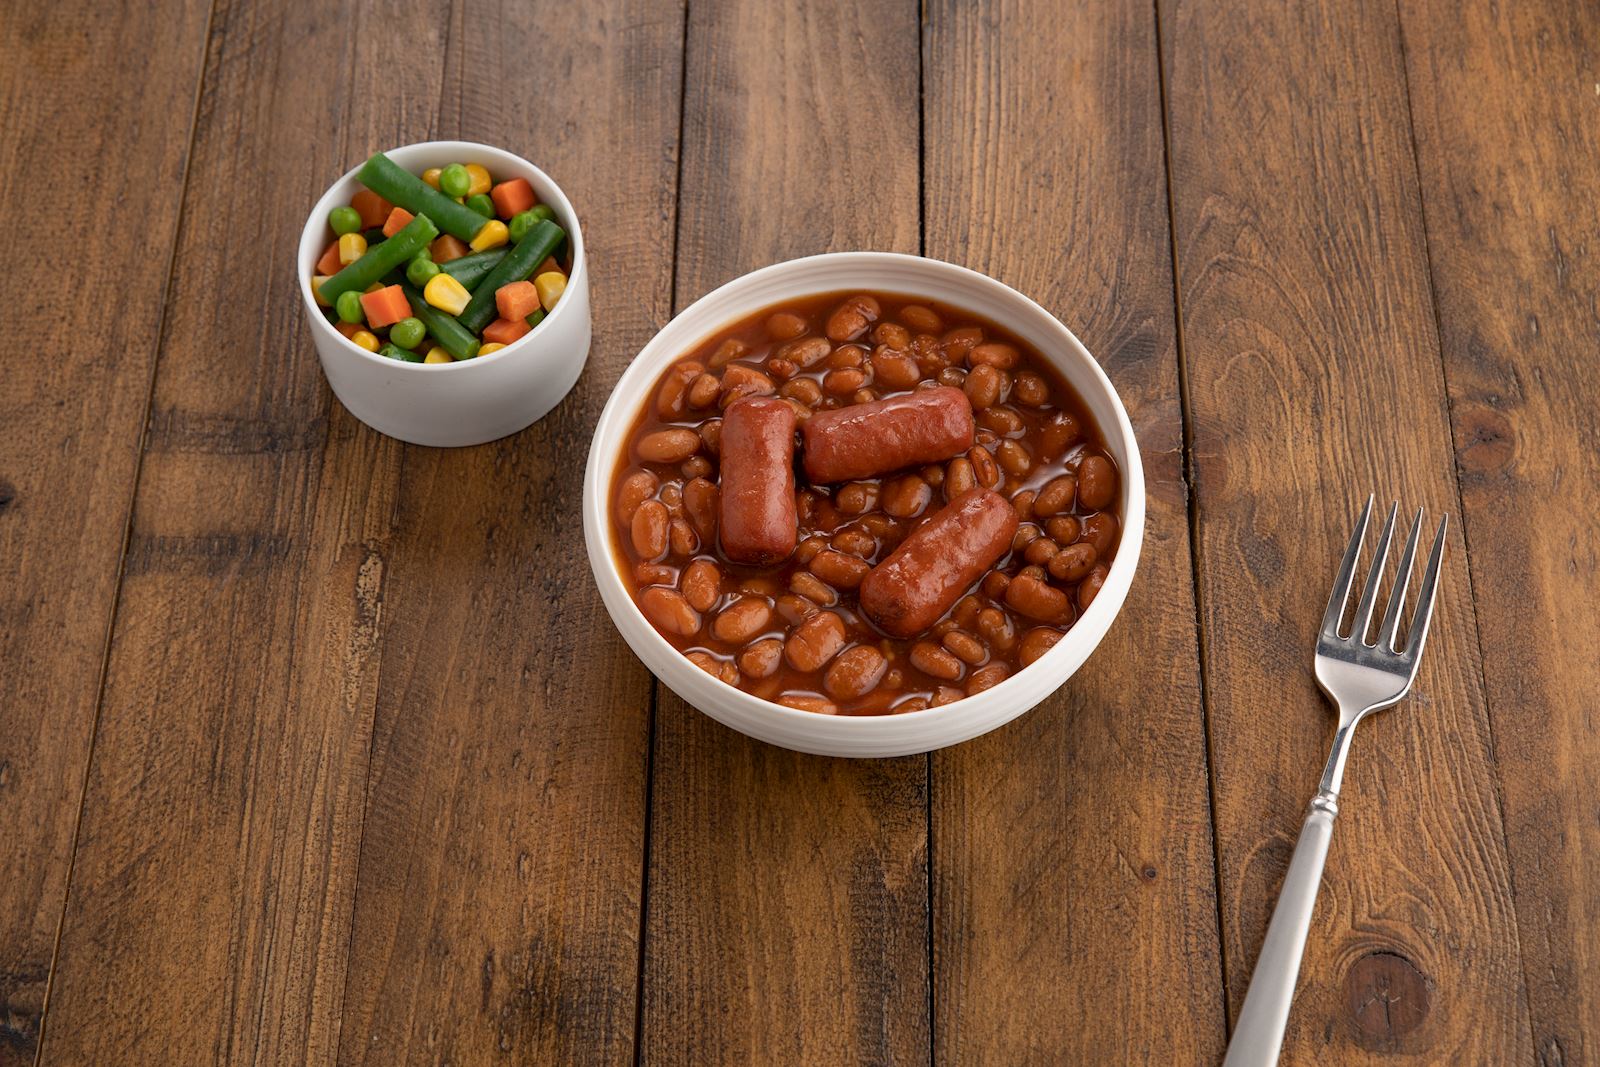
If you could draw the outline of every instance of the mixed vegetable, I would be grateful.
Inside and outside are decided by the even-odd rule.
[[[538,201],[530,182],[519,177],[497,183],[482,165],[454,163],[413,175],[380,152],[372,156],[355,175],[363,186],[347,204],[332,208],[327,219],[334,238],[315,264],[311,290],[336,330],[359,347],[402,362],[449,363],[495,352],[526,335],[556,306],[567,284],[566,232],[553,221],[553,209]]]

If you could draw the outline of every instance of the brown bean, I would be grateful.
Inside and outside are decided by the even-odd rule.
[[[974,346],[967,357],[972,366],[986,365],[1002,370],[1008,370],[1016,365],[1020,358],[1020,354],[1014,346],[996,341]]]
[[[893,518],[887,515],[879,513],[874,513],[863,516],[858,522],[863,528],[874,537],[880,540],[887,538],[897,538],[900,532],[900,524]]]
[[[1002,436],[1010,436],[1021,432],[1024,427],[1023,419],[1016,411],[1005,405],[996,405],[977,413],[976,420],[981,427]]]
[[[935,706],[943,706],[961,700],[965,695],[961,689],[941,685],[935,692],[931,704]]]
[[[1011,394],[1013,399],[1025,406],[1037,408],[1046,403],[1049,397],[1048,385],[1042,376],[1031,371],[1021,371],[1015,376]]]
[[[979,665],[987,659],[988,653],[983,643],[971,634],[963,630],[957,629],[944,634],[942,641],[944,647],[969,665]]]
[[[802,566],[808,564],[814,557],[828,546],[827,540],[820,535],[811,535],[800,542],[797,546],[794,558]]]
[[[972,628],[983,605],[982,601],[977,597],[969,594],[961,598],[951,611],[951,616],[961,627]]]
[[[818,605],[803,597],[789,592],[775,598],[774,604],[777,614],[791,626],[800,624],[819,611]]]
[[[922,468],[919,475],[926,483],[935,488],[943,486],[945,471],[943,465],[933,464]]]
[[[1000,372],[991,366],[983,365],[974,368],[966,377],[963,388],[974,410],[980,411],[1000,402],[1002,381]]]
[[[863,559],[870,558],[877,550],[877,537],[865,529],[847,528],[833,536],[831,543],[835,549]]]
[[[718,640],[733,644],[744,644],[767,627],[771,617],[771,607],[763,600],[752,597],[745,597],[735,601],[720,612],[711,623],[711,634]]]
[[[1093,545],[1099,558],[1110,559],[1117,544],[1120,524],[1116,516],[1108,512],[1100,512],[1084,519],[1082,523],[1083,529],[1081,536],[1082,540]]]
[[[720,677],[722,673],[723,662],[703,651],[696,650],[687,653],[686,658],[693,664],[714,677]]]
[[[643,436],[636,445],[636,453],[645,462],[668,464],[677,464],[688,458],[699,450],[702,444],[700,436],[693,430],[682,428],[669,428],[652,432]]]
[[[932,500],[932,490],[926,481],[912,473],[885,484],[881,500],[883,510],[893,517],[908,518],[920,514]]]
[[[837,656],[828,668],[824,678],[824,688],[829,695],[840,700],[854,699],[865,695],[878,686],[887,668],[887,660],[879,650],[869,645],[858,645]]]
[[[798,367],[791,361],[773,356],[769,358],[765,364],[768,373],[774,378],[780,380],[786,380],[793,377],[798,371]]]
[[[706,478],[714,469],[709,460],[705,457],[697,454],[684,461],[679,468],[680,474],[687,480],[692,480],[696,478]]]
[[[1069,413],[1061,412],[1052,417],[1040,430],[1039,435],[1040,454],[1047,459],[1054,459],[1059,457],[1082,437],[1082,429],[1076,418]]]
[[[805,333],[808,327],[806,319],[791,311],[778,311],[767,318],[765,326],[769,337],[775,341],[785,341],[799,337]]]
[[[644,563],[635,565],[634,572],[635,581],[638,586],[661,585],[674,585],[677,579],[676,569],[668,565]]]
[[[761,597],[770,598],[775,596],[780,592],[780,587],[774,578],[766,577],[753,577],[740,580],[738,587],[741,592]]]
[[[838,594],[833,588],[808,571],[796,571],[790,576],[789,585],[794,592],[820,605],[831,606],[837,602]]]
[[[616,515],[623,523],[631,522],[635,512],[642,503],[654,496],[659,486],[659,479],[652,473],[646,470],[635,470],[625,477],[618,489],[616,507]]]
[[[656,499],[644,503],[635,511],[630,530],[633,546],[637,554],[645,561],[656,562],[663,558],[667,552],[670,523],[670,514],[665,504]]]
[[[1113,502],[1116,492],[1116,471],[1108,458],[1099,454],[1090,454],[1082,459],[1078,468],[1078,503],[1083,510],[1100,511],[1106,508]]]
[[[943,322],[939,315],[930,309],[919,305],[908,305],[899,312],[898,317],[912,330],[928,334],[936,334],[943,328]]]
[[[1060,546],[1047,536],[1042,536],[1030,542],[1025,548],[1023,554],[1026,561],[1031,564],[1046,565],[1060,550]]]
[[[782,660],[783,646],[782,640],[775,638],[768,638],[753,643],[740,653],[737,660],[740,670],[746,675],[755,679],[763,679],[771,676],[776,672]]]
[[[791,341],[779,347],[774,354],[778,357],[792,362],[801,368],[809,368],[825,359],[832,353],[833,346],[823,337],[810,336]]]
[[[694,477],[684,484],[682,491],[684,512],[689,523],[702,542],[712,546],[715,541],[719,491],[716,485],[704,477]]]
[[[729,366],[722,377],[723,388],[719,404],[724,410],[738,400],[748,396],[769,395],[775,392],[776,384],[768,375],[742,364]]]
[[[811,672],[818,670],[842,648],[845,640],[846,627],[839,615],[828,610],[813,615],[798,626],[788,637],[785,644],[784,657],[789,666],[798,671]]]
[[[899,714],[925,710],[931,705],[927,697],[914,696],[902,700],[894,704],[891,709],[892,713]]]
[[[691,556],[699,549],[699,538],[686,520],[674,518],[670,523],[668,537],[671,556],[681,558]]]
[[[1077,587],[1077,604],[1080,612],[1086,612],[1104,584],[1108,573],[1108,567],[1102,563],[1095,566]]]
[[[960,364],[966,362],[971,351],[983,342],[983,331],[974,325],[951,330],[941,338],[940,348],[952,363]]]
[[[941,646],[928,641],[919,641],[912,648],[909,654],[909,660],[912,666],[928,676],[948,681],[958,680],[962,676],[963,668],[961,661]]]
[[[709,367],[713,369],[719,369],[738,359],[747,355],[750,350],[746,344],[734,338],[728,338],[723,341],[708,360]]]
[[[1016,644],[1016,634],[1010,618],[1005,612],[993,607],[986,607],[979,612],[976,623],[977,630],[990,647],[1001,653],[1009,652]]]
[[[836,589],[847,590],[856,589],[871,568],[862,558],[831,550],[820,552],[808,565],[811,572]]]
[[[673,365],[664,375],[657,395],[656,406],[658,414],[665,419],[678,419],[684,415],[686,394],[690,383],[705,370],[704,365],[694,361],[686,361]]]
[[[971,461],[964,457],[958,457],[948,463],[943,489],[947,501],[952,501],[976,485],[976,478]]]
[[[677,482],[669,482],[662,487],[658,494],[658,499],[666,505],[673,518],[682,515],[682,493],[681,484]]]
[[[1062,545],[1069,545],[1078,540],[1081,528],[1078,518],[1069,515],[1051,517],[1045,523],[1045,530],[1055,541]]]
[[[1011,580],[1009,576],[1002,571],[994,570],[986,574],[980,585],[984,595],[997,602],[1003,601],[1005,592]]]
[[[969,696],[978,694],[997,685],[1008,676],[1008,668],[1002,663],[993,663],[973,672],[967,683],[966,691]]]
[[[846,514],[859,515],[871,510],[877,506],[879,488],[875,482],[851,482],[840,488],[835,498],[838,508]]]
[[[1041,489],[1034,502],[1035,515],[1048,517],[1071,509],[1077,489],[1077,481],[1073,475],[1065,474],[1052,479]]]
[[[1018,514],[1020,519],[1024,521],[1030,521],[1035,517],[1034,504],[1037,494],[1034,490],[1025,490],[1015,494],[1012,498],[1012,503]]]
[[[1033,579],[1042,582],[1046,580],[1046,572],[1042,566],[1029,564],[1020,568],[1014,577],[1020,578],[1025,577]]]
[[[866,360],[866,351],[858,345],[841,345],[824,361],[823,366],[828,369],[860,368]]]
[[[903,326],[890,320],[878,324],[872,332],[872,339],[879,344],[886,345],[892,349],[903,350],[909,347],[911,339],[910,332]]]
[[[920,377],[920,372],[915,361],[910,357],[900,352],[880,347],[871,357],[870,362],[875,380],[888,389],[907,389],[916,384]]]
[[[830,316],[827,323],[826,335],[835,342],[852,340],[864,333],[869,326],[878,319],[881,309],[877,300],[868,294],[860,294],[847,298]]]
[[[1061,581],[1070,582],[1080,582],[1090,571],[1098,558],[1093,545],[1086,543],[1069,544],[1048,561],[1047,569],[1051,576]]]
[[[1036,627],[1027,631],[1022,638],[1019,651],[1019,659],[1023,666],[1030,665],[1041,657],[1064,636],[1062,631],[1048,627]]]
[[[967,452],[967,457],[972,465],[977,484],[993,490],[1000,485],[1001,475],[993,455],[987,448],[976,446]]]
[[[1029,473],[1032,468],[1032,459],[1025,445],[1015,440],[1006,439],[1000,441],[996,447],[996,458],[1003,469],[1011,476],[1020,478]]]
[[[823,391],[836,396],[845,396],[861,388],[867,381],[866,374],[858,368],[848,367],[828,371],[822,382]]]
[[[706,408],[714,405],[722,389],[722,381],[716,376],[709,373],[701,373],[689,385],[686,396],[687,403],[693,408]]]
[[[1038,526],[1030,522],[1020,522],[1018,527],[1013,536],[1012,547],[1012,552],[1021,552],[1034,540],[1041,536],[1041,532]]]
[[[1035,577],[1020,574],[1010,582],[1005,594],[1006,604],[1024,616],[1041,621],[1053,621],[1061,617],[1071,607],[1066,594]]]
[[[700,612],[709,611],[715,604],[720,595],[721,575],[719,568],[713,561],[698,558],[686,567],[681,578],[680,586],[684,597],[691,607]]]
[[[950,366],[940,369],[935,378],[937,384],[963,389],[967,373],[959,367]]]
[[[701,424],[697,430],[706,451],[715,456],[720,455],[721,419],[712,419]]]
[[[833,702],[810,694],[800,693],[786,693],[777,697],[776,703],[799,710],[819,714],[838,714],[838,708]]]
[[[671,635],[686,637],[695,634],[700,629],[701,616],[677,590],[654,586],[639,594],[640,609],[658,630]]]

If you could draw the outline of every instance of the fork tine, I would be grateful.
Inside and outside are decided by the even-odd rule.
[[[1368,632],[1382,580],[1398,512],[1398,501],[1392,504],[1373,556],[1368,576],[1352,622],[1351,639],[1364,643]]]
[[[1379,647],[1388,651],[1398,651],[1395,644],[1400,617],[1404,606],[1419,539],[1424,508],[1418,507],[1397,572],[1395,584],[1376,639]]]
[[[1368,525],[1374,501],[1375,494],[1370,494],[1366,504],[1360,515],[1337,574],[1322,625],[1323,634],[1330,637],[1337,637],[1343,611],[1348,599],[1353,580],[1355,567]]]
[[[1428,565],[1421,585],[1418,590],[1417,603],[1404,655],[1414,670],[1423,650],[1431,619],[1448,526],[1448,513],[1442,517],[1430,554]]]

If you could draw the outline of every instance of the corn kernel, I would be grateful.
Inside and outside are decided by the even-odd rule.
[[[479,164],[471,163],[465,165],[470,181],[467,197],[489,192],[492,186],[492,181],[489,173],[486,168]]]
[[[491,342],[480,347],[478,355],[481,356],[493,353],[507,347],[504,343]]]
[[[424,298],[427,303],[452,315],[459,315],[467,306],[472,296],[460,282],[450,275],[441,272],[429,280],[424,289]]]
[[[338,243],[338,253],[341,264],[348,265],[359,259],[367,250],[367,241],[360,232],[352,232],[340,236]]]
[[[534,284],[539,296],[541,304],[547,313],[551,311],[563,294],[567,280],[565,275],[555,270],[538,275],[534,280]]]
[[[470,247],[475,251],[483,251],[504,245],[509,241],[509,231],[506,225],[498,220],[490,220],[481,227],[470,243]]]
[[[379,340],[371,331],[361,330],[351,336],[350,340],[367,351],[376,352],[379,347]]]
[[[312,280],[312,286],[315,302],[321,306],[328,307],[333,306],[333,302],[323,297],[321,290],[322,284],[329,280],[331,276],[323,275],[315,275]]]
[[[442,168],[426,168],[422,173],[421,177],[424,182],[436,190],[440,188],[439,178],[441,173]]]
[[[427,352],[423,360],[423,364],[441,364],[454,362],[450,355],[441,347],[435,347]]]

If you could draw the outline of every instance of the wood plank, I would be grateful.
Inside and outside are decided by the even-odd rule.
[[[0,396],[0,842],[0,1067],[33,1062],[65,896],[130,508],[186,174],[195,98],[202,74],[210,0],[107,6],[73,1],[57,4],[8,6],[0,25],[0,213],[38,243],[36,252],[14,256],[7,270],[7,333],[23,349],[7,360]],[[84,294],[112,294],[102,314],[85,313]],[[126,47],[129,40],[160,40],[161,48],[151,52]],[[161,121],[150,121],[150,100],[162,100]]]
[[[340,14],[319,3],[298,1],[268,6],[222,2],[214,17],[183,231],[107,682],[42,1055],[42,1062],[328,1062],[336,1049],[391,541],[398,524],[399,446],[359,426],[329,397],[306,330],[292,264],[304,216],[329,181],[371,150],[422,134],[438,105],[446,22],[442,8]],[[380,66],[399,54],[417,57],[401,78],[382,77]],[[306,78],[308,57],[341,76]]]
[[[340,1060],[345,1063],[483,1063],[502,1055],[537,1064],[631,1062],[635,1037],[651,682],[609,621],[589,575],[580,512],[583,459],[600,409],[628,361],[669,316],[683,20],[676,6],[610,2],[579,5],[504,5],[455,17],[441,106],[441,134],[509,146],[547,170],[575,200],[589,249],[596,343],[576,390],[536,427],[489,446],[457,450],[406,448],[396,531],[383,589],[386,628]],[[529,63],[529,42],[538,40],[538,63]]]
[[[1600,760],[1600,730],[1592,695],[1600,690],[1600,660],[1594,654],[1595,605],[1600,604],[1600,458],[1595,316],[1600,273],[1590,250],[1600,246],[1600,134],[1596,130],[1595,25],[1591,6],[1568,3],[1493,5],[1406,2],[1401,9],[1434,292],[1437,303],[1498,775],[1509,840],[1519,933],[1536,1051],[1542,1064],[1585,1064],[1600,1057],[1600,821],[1594,817],[1593,768]]]
[[[1165,0],[1160,9],[1167,77],[1176,249],[1194,461],[1205,657],[1229,1004],[1237,1012],[1285,866],[1332,734],[1332,714],[1313,684],[1308,662],[1334,567],[1367,491],[1439,514],[1459,505],[1432,307],[1396,11],[1380,2],[1221,6]],[[1469,576],[1456,540],[1441,582],[1435,625],[1413,696],[1359,729],[1284,1051],[1284,1063],[1512,1063],[1532,1059],[1502,820],[1496,795]]]
[[[1118,622],[1090,662],[1052,699],[1006,728],[933,757],[935,1047],[942,1062],[1178,1063],[1218,1061],[1225,1034],[1185,478],[1155,20],[1150,10],[1122,4],[976,6],[949,1],[930,6],[925,58],[927,254],[984,270],[1039,300],[1071,327],[1105,365],[1125,400],[1141,442],[1149,490],[1147,536],[1138,580]]]
[[[845,761],[801,755],[754,742],[713,722],[659,687],[654,744],[642,1050],[645,1063],[775,1063],[924,1062],[928,1059],[926,760]],[[676,290],[678,307],[733,276],[774,261],[817,252],[866,248],[918,251],[918,29],[915,3],[777,5],[738,0],[690,10]]]

